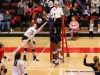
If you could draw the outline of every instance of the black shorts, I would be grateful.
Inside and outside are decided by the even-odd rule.
[[[23,42],[23,40],[27,40],[29,38],[27,36],[23,35],[22,40]],[[27,41],[30,42],[32,40]]]
[[[54,38],[50,38],[51,43],[53,43],[58,44],[58,40]]]
[[[59,43],[61,40],[61,36],[59,35],[57,37]]]
[[[1,59],[0,62],[1,64]]]

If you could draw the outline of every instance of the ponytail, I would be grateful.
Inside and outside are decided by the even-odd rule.
[[[20,52],[16,52],[14,60],[14,66],[17,66],[17,62],[18,64],[17,60],[19,60],[21,56],[21,53]]]

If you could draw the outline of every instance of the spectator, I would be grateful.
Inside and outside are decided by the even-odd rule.
[[[40,0],[40,7],[41,5],[43,10],[45,5],[45,0]]]
[[[91,8],[91,15],[99,15],[99,9],[100,8],[96,7],[96,4],[93,4]]]
[[[31,10],[28,6],[28,4],[24,9],[24,13],[25,11],[28,16],[28,20],[31,20],[31,16],[32,14]]]
[[[22,0],[18,3],[17,7],[19,8],[20,6],[25,7],[26,6],[26,2],[25,4],[24,0]]]
[[[1,32],[1,27],[3,19],[3,16],[1,12],[0,15],[0,30]]]
[[[11,4],[11,1],[13,0],[6,0],[4,1],[8,3]]]
[[[32,20],[35,20],[36,23],[36,18],[40,12],[41,14],[42,12],[42,7],[38,5],[39,1],[38,0],[34,0],[34,8],[32,10]]]
[[[62,7],[64,4],[63,0],[54,0],[59,2],[59,6]]]
[[[78,15],[80,17],[81,14],[82,16],[82,11],[81,10],[78,6],[77,3],[74,3],[74,5],[72,9],[71,10],[71,15],[76,15],[74,16]]]
[[[3,21],[4,21],[2,24],[2,31],[4,31],[4,28],[6,24],[8,28],[8,32],[10,32],[10,28],[11,22],[10,22],[12,18],[12,17],[9,13],[9,11],[6,11],[6,15],[5,13],[4,16],[2,17],[4,17]]]
[[[93,36],[94,24],[94,20],[90,20],[89,32],[89,40],[91,36],[93,40]]]
[[[89,0],[85,0],[82,4],[82,8],[85,9],[86,9],[87,4],[88,5],[91,6],[91,2]]]
[[[73,39],[73,35],[74,31],[79,31],[79,23],[76,21],[74,16],[73,15],[72,20],[69,25],[71,37],[71,39]]]
[[[66,16],[70,16],[70,11],[65,5],[63,8],[64,15]]]
[[[33,7],[33,1],[31,0],[29,0],[28,6],[31,10]]]
[[[100,75],[100,71],[99,73],[98,70],[96,66],[96,63],[99,62],[99,57],[98,56],[94,56],[93,59],[94,63],[87,63],[86,61],[87,55],[85,55],[83,63],[85,66],[90,67],[94,70],[95,75]]]
[[[83,13],[83,17],[86,16],[90,16],[91,12],[89,5],[87,5],[86,8]]]
[[[45,2],[49,4],[48,5],[51,9],[54,5],[53,1],[49,0],[48,0]]]
[[[97,8],[98,7],[100,6],[100,0],[92,0],[91,2],[91,6],[95,4],[96,4]]]
[[[70,20],[70,10],[66,7],[68,6],[64,6],[63,8],[64,16],[65,16],[69,19],[65,20],[64,19],[64,23],[67,27],[67,21],[69,24]]]
[[[98,31],[100,34],[100,17],[99,15],[98,22]]]
[[[24,10],[23,6],[21,4],[17,11],[17,15],[20,16],[23,14]]]
[[[22,16],[21,17],[21,31],[23,31],[23,27],[26,26],[28,26],[28,15],[24,12]]]
[[[44,9],[48,15],[50,12],[50,6],[49,8],[48,3],[45,3],[45,5]]]
[[[71,1],[70,0],[66,0],[65,3],[65,7],[66,5],[68,9],[71,9],[72,7]]]

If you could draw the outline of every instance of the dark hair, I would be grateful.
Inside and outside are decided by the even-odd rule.
[[[94,58],[93,59],[95,63],[99,62],[99,57],[98,56],[94,56]]]
[[[3,45],[0,41],[0,47],[1,49]]]
[[[20,59],[21,55],[21,53],[20,52],[16,52],[14,60],[14,66],[17,66],[17,60]]]

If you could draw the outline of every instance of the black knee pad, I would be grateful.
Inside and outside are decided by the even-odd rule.
[[[27,73],[23,75],[29,75]]]
[[[35,49],[32,49],[32,52],[35,52]]]
[[[24,51],[27,51],[29,49],[25,48],[24,47]]]
[[[7,73],[7,69],[3,69],[5,70],[2,72]]]

